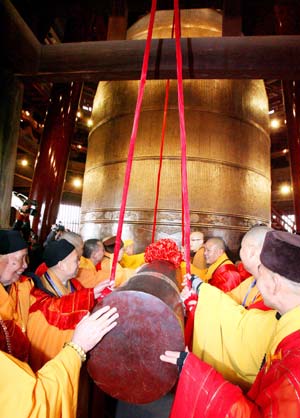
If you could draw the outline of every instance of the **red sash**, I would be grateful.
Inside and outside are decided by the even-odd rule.
[[[29,351],[30,343],[26,335],[22,331],[20,327],[12,320],[0,320],[0,350],[1,350],[12,355],[18,359],[24,362],[28,362]]]

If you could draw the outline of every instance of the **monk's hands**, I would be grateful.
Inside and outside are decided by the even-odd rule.
[[[161,359],[164,363],[165,362],[176,365],[178,359],[180,355],[180,352],[176,351],[165,351],[165,353],[161,355],[160,356],[160,361]]]
[[[181,371],[187,356],[189,353],[188,349],[186,346],[186,350],[181,352],[175,351],[165,351],[165,353],[159,356],[161,361],[176,365],[180,374]]]
[[[119,316],[115,307],[111,308],[108,305],[91,314],[86,315],[77,325],[74,332],[73,336],[72,341],[78,345],[86,352],[90,350],[110,331],[117,325],[117,321],[116,321]]]
[[[94,288],[94,298],[97,299],[101,296],[101,294],[105,288],[111,287],[110,288],[111,290],[112,283],[109,279],[105,279],[107,280],[101,282],[96,286]]]

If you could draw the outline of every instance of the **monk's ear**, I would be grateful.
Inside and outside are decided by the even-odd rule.
[[[272,276],[273,294],[276,294],[281,291],[282,287],[282,282],[283,278],[278,274],[277,273],[273,273]]]
[[[63,260],[62,260],[58,262],[58,267],[62,270],[64,270],[64,264]]]

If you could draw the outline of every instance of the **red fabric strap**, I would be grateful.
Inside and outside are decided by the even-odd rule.
[[[150,51],[152,36],[156,6],[156,0],[152,0],[151,12],[150,17],[146,45],[143,60],[142,70],[135,112],[133,125],[130,142],[125,175],[121,205],[115,246],[114,255],[111,272],[110,281],[114,283],[117,264],[118,256],[120,248],[121,238],[126,204],[129,186],[135,143],[137,135],[138,125],[141,109],[142,102],[146,81]]]
[[[178,90],[178,100],[179,120],[180,128],[181,150],[181,173],[182,189],[183,215],[184,245],[185,251],[186,271],[190,274],[190,225],[189,202],[188,197],[187,176],[186,153],[186,134],[184,114],[184,100],[183,93],[182,70],[182,56],[180,40],[180,20],[178,0],[174,0],[175,28],[176,51]]]

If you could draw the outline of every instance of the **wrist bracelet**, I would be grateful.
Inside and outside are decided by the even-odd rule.
[[[64,345],[64,347],[69,346],[75,350],[80,357],[82,362],[84,362],[86,359],[86,354],[84,350],[77,344],[72,341],[68,342],[67,341]]]

